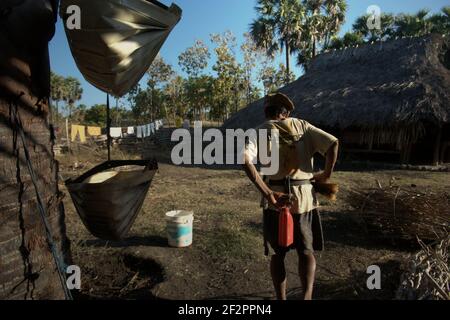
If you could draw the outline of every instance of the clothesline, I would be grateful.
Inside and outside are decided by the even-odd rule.
[[[157,121],[144,125],[137,126],[119,127],[110,127],[110,134],[112,138],[121,138],[125,136],[134,135],[138,138],[145,138],[151,136],[161,129],[160,128],[163,126],[163,120],[155,120]],[[77,125],[73,124],[71,127],[71,141],[74,142],[78,138],[83,144],[86,140],[86,135],[94,137],[102,135],[102,127],[89,126]],[[106,129],[103,130],[106,131]]]

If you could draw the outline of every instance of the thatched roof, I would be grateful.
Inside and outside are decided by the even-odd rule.
[[[448,37],[434,34],[419,38],[407,38],[372,44],[364,45],[358,48],[350,48],[333,52],[324,53],[311,62],[308,72],[303,76],[280,90],[291,98],[297,106],[293,116],[307,120],[316,125],[344,129],[349,127],[376,128],[400,127],[414,125],[419,120],[425,120],[435,123],[450,123],[450,74],[449,65],[450,45]],[[264,118],[262,106],[263,100],[259,100],[236,114],[224,124],[224,128],[252,128],[263,122]]]

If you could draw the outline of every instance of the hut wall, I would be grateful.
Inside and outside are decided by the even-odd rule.
[[[386,162],[397,163],[402,161],[402,150],[395,138],[388,130],[384,130],[379,128],[375,129],[364,129],[351,127],[342,131],[342,132],[336,136],[339,137],[341,142],[342,155],[344,160],[372,161],[377,162]]]
[[[425,135],[417,141],[417,143],[413,144],[411,150],[411,164],[428,164],[437,165],[443,163],[450,163],[448,156],[450,145],[450,135],[449,130],[450,126],[446,124],[441,126],[431,123],[425,124]]]
[[[450,124],[447,124],[442,127],[442,130],[443,134],[442,139],[441,154],[440,159],[442,163],[446,163],[446,164],[450,163]]]
[[[450,141],[449,125],[444,125],[441,127],[429,122],[419,122],[412,127],[401,127],[371,128],[356,128],[352,127],[344,130],[336,135],[340,138],[343,156],[345,160],[358,160],[393,163],[400,163],[418,165],[435,165],[441,163],[449,163]]]
[[[48,122],[49,108],[47,102],[49,82],[49,63],[47,42],[53,32],[54,16],[40,15],[44,11],[46,3],[40,6],[33,0],[32,10],[38,9],[34,16],[45,23],[30,25],[29,35],[36,41],[41,34],[33,33],[37,28],[46,32],[40,45],[24,47],[22,43],[29,43],[27,39],[15,39],[4,29],[0,29],[0,214],[0,299],[63,299],[64,295],[52,256],[47,244],[43,224],[39,215],[35,191],[27,167],[23,147],[13,115],[16,107],[26,135],[25,140],[37,178],[38,189],[44,202],[55,241],[64,258],[69,259],[69,243],[65,233],[64,214],[57,180],[58,167],[52,151],[53,141],[51,128]],[[22,27],[26,27],[26,23],[22,22]]]

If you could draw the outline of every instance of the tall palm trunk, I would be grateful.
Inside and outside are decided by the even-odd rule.
[[[315,58],[316,56],[316,38],[317,37],[313,36],[312,49],[312,58]]]
[[[286,76],[285,83],[288,84],[290,79],[290,57],[291,53],[289,43],[288,41],[285,41],[285,45],[286,63]]]
[[[48,2],[43,0],[35,0],[21,3],[22,12],[30,16],[19,24],[13,19],[15,7],[12,6],[11,19],[2,17],[2,21],[15,32],[21,31],[24,38],[20,42],[0,28],[0,131],[2,135],[0,161],[0,299],[64,299],[64,292],[48,244],[43,222],[39,214],[37,197],[34,183],[36,184],[57,249],[65,257],[69,257],[69,243],[66,235],[62,197],[58,187],[58,168],[52,149],[54,143],[48,122],[49,110],[50,73],[48,59],[47,40],[51,38],[53,26],[53,15],[47,11]],[[34,169],[35,177],[32,181],[29,164]],[[23,49],[22,42],[26,42],[31,49]]]

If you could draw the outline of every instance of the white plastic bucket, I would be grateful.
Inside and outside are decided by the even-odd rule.
[[[179,210],[177,211],[173,211],[166,213],[167,233],[169,246],[180,248],[188,247],[192,244],[193,240],[193,212]]]

